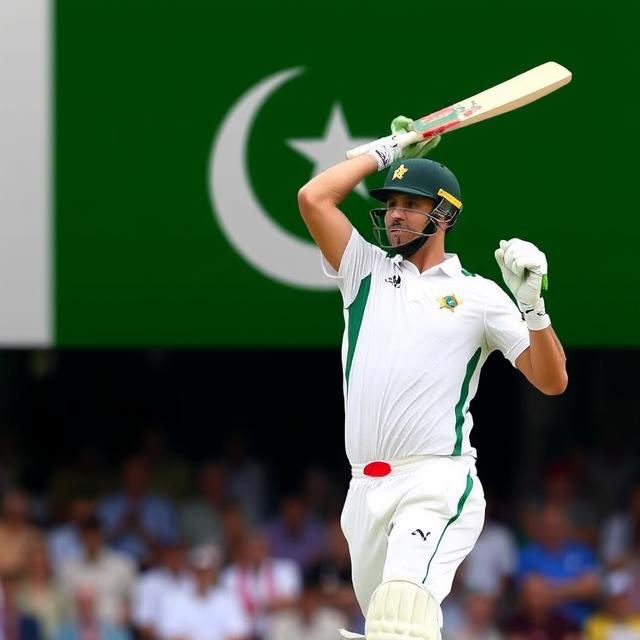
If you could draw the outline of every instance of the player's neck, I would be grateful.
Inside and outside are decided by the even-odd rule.
[[[407,259],[414,264],[419,271],[421,273],[441,263],[445,260],[445,256],[444,241],[443,236],[438,235],[430,237],[425,244],[415,253]]]

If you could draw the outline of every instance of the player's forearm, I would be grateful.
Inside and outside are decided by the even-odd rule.
[[[529,330],[530,344],[530,357],[532,377],[532,381],[539,390],[548,395],[558,395],[564,392],[567,386],[568,380],[566,369],[566,358],[562,347],[552,327],[548,327],[541,330]]]
[[[376,161],[369,155],[363,155],[334,165],[313,178],[300,189],[298,199],[302,206],[303,202],[307,207],[324,205],[335,206],[342,202],[353,189],[367,176],[377,171]]]

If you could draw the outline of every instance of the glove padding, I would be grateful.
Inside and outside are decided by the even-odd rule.
[[[404,116],[398,116],[391,123],[391,135],[381,139],[368,149],[367,153],[373,157],[377,162],[379,171],[398,161],[425,156],[439,144],[440,140],[440,135],[425,141],[409,144],[403,141],[404,134],[408,133],[413,130],[413,120]]]
[[[545,254],[539,250],[536,246],[529,242],[515,238],[507,241],[501,239],[499,248],[495,252],[495,257],[505,282],[515,298],[519,308],[523,315],[529,329],[538,330],[545,328],[550,325],[550,320],[545,311],[544,300],[541,296],[542,288],[546,289],[547,271],[547,263]]]
[[[441,136],[438,135],[428,140],[412,144],[401,150],[399,158],[400,160],[423,157],[429,154],[441,141]],[[401,115],[393,119],[390,126],[392,134],[404,133],[414,130],[414,120]]]

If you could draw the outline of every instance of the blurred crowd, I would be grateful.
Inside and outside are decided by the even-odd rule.
[[[172,453],[161,432],[148,432],[135,450],[112,465],[101,464],[98,450],[80,447],[72,461],[53,467],[41,492],[21,483],[20,457],[0,448],[0,640],[325,640],[335,640],[341,626],[362,633],[364,623],[351,586],[349,553],[338,522],[347,478],[324,466],[304,466],[286,486],[274,482],[266,461],[251,453],[242,438],[233,439],[223,455],[195,465]],[[535,489],[507,506],[488,492],[487,522],[475,548],[459,570],[451,594],[444,603],[444,640],[625,640],[640,639],[640,485],[637,460],[623,445],[587,455],[566,456],[546,466]]]

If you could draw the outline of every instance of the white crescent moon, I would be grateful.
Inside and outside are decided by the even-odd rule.
[[[312,243],[304,241],[279,226],[267,215],[256,198],[249,182],[246,158],[246,148],[251,128],[259,110],[268,97],[284,83],[303,72],[303,68],[292,68],[267,77],[243,95],[234,105],[224,119],[213,142],[209,158],[208,177],[209,196],[218,221],[229,242],[240,256],[257,270],[268,277],[285,284],[306,289],[335,289],[335,282],[323,275],[320,261],[320,252]],[[292,185],[291,201],[295,204],[295,185]],[[269,163],[269,158],[265,156],[265,163]]]

